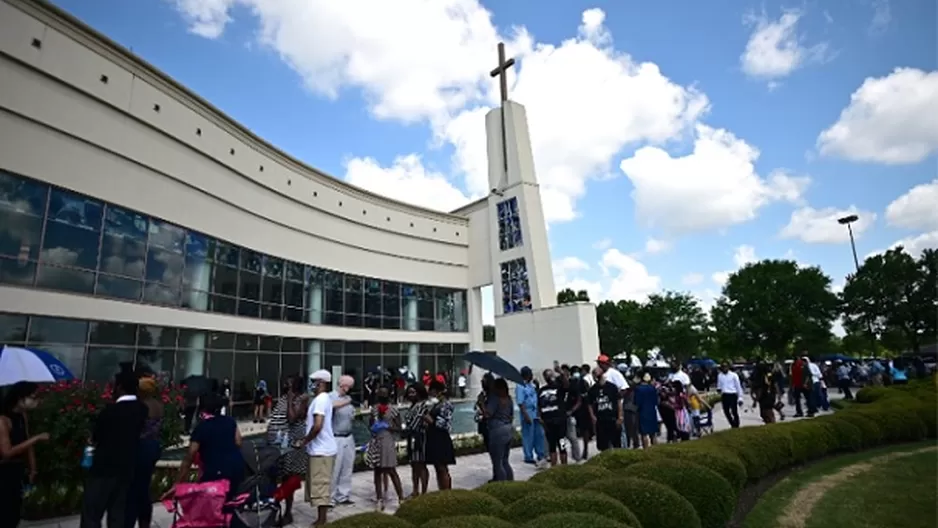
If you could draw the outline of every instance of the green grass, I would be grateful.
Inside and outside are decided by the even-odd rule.
[[[938,452],[930,451],[924,453],[903,457],[877,465],[871,470],[828,491],[815,506],[805,528],[829,528],[833,526],[848,526],[852,528],[876,528],[888,526],[900,526],[904,528],[934,528],[936,524],[936,498],[938,494],[938,482],[935,475],[938,468]]]
[[[744,520],[743,528],[771,528],[777,525],[777,520],[780,516],[796,493],[804,486],[829,474],[834,473],[847,466],[865,461],[883,455],[913,451],[926,447],[935,445],[934,441],[926,441],[917,443],[892,446],[845,455],[820,461],[803,469],[795,471],[765,492]],[[928,469],[932,472],[932,480],[934,480],[935,464]],[[839,522],[829,526],[843,526]],[[900,525],[889,523],[881,526]]]

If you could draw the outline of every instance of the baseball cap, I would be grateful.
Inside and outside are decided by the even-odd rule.
[[[597,357],[596,362],[599,363],[610,363],[610,359],[607,355],[603,354],[602,354]]]
[[[331,384],[332,378],[330,371],[325,370],[318,370],[311,375],[310,379],[318,381],[323,381]]]

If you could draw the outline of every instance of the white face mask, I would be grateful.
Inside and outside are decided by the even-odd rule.
[[[22,402],[22,408],[29,410],[35,409],[38,405],[38,400],[32,397],[26,397]]]

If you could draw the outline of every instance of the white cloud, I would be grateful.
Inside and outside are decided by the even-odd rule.
[[[660,277],[651,275],[645,266],[639,261],[631,256],[625,254],[612,247],[603,256],[601,263],[602,268],[610,275],[611,281],[607,289],[606,298],[616,300],[629,300],[644,301],[650,294],[658,292],[662,286]]]
[[[876,218],[876,214],[871,212],[858,210],[854,205],[846,209],[839,209],[831,207],[816,209],[809,207],[803,207],[792,212],[789,223],[781,230],[780,237],[788,239],[797,239],[810,244],[837,244],[849,242],[849,234],[846,227],[838,223],[838,219],[850,215],[857,215],[859,219],[851,224],[854,236],[858,238],[873,224]]]
[[[783,171],[775,171],[767,178],[760,177],[755,171],[754,163],[759,156],[759,151],[726,130],[697,125],[694,152],[682,157],[673,157],[665,150],[655,147],[644,147],[620,163],[620,168],[632,182],[634,188],[632,194],[638,217],[649,225],[674,233],[700,231],[725,227],[746,222],[755,218],[759,209],[773,201],[800,202],[801,195],[810,181],[807,177],[792,176]]]
[[[892,245],[890,249],[902,246],[906,252],[917,258],[925,249],[938,249],[938,230],[917,235],[901,239]]]
[[[889,0],[872,0],[873,16],[869,28],[869,33],[872,35],[877,35],[883,33],[888,27],[892,19],[891,8]]]
[[[754,247],[747,245],[740,245],[734,250],[733,261],[737,269],[741,268],[748,264],[758,261]],[[724,286],[730,275],[736,270],[725,270],[716,272],[711,275],[711,280],[720,287]]]
[[[693,286],[698,285],[702,283],[704,279],[703,275],[699,273],[690,273],[683,276],[682,279],[682,284],[688,286]]]
[[[672,247],[670,242],[649,237],[646,242],[645,247],[645,253],[650,254],[655,254],[663,252],[668,250]]]
[[[817,146],[822,154],[859,162],[875,162],[887,164],[906,164],[920,162],[938,150],[938,81],[938,71],[927,72],[912,68],[897,68],[887,76],[878,78],[868,77],[851,96],[850,104],[842,111],[837,122],[822,132],[817,139]]]
[[[778,20],[769,20],[766,14],[746,16],[745,22],[755,27],[740,58],[742,69],[748,76],[768,81],[774,81],[773,88],[777,86],[777,80],[786,77],[806,64],[825,60],[828,56],[828,44],[822,43],[807,47],[803,43],[803,38],[798,32],[798,24],[803,14],[800,10],[790,10],[783,13]]]
[[[612,47],[612,36],[603,24],[605,15],[599,8],[583,12],[577,35],[558,44],[536,43],[524,28],[516,28],[507,37],[498,33],[487,10],[476,0],[403,0],[391,3],[374,0],[324,1],[214,0],[208,5],[195,0],[174,1],[197,33],[210,37],[219,36],[229,22],[232,5],[246,6],[259,23],[258,39],[300,75],[312,92],[337,98],[345,87],[362,92],[372,114],[378,118],[430,123],[438,146],[448,143],[454,147],[453,165],[466,180],[461,187],[470,198],[488,193],[484,114],[497,103],[496,82],[489,78],[497,41],[505,39],[509,54],[517,56],[520,66],[511,78],[512,99],[526,105],[545,214],[549,223],[576,218],[576,202],[584,194],[587,180],[607,176],[614,157],[624,146],[635,143],[662,143],[678,137],[709,108],[707,98],[696,90],[673,83],[652,63],[640,63]],[[418,195],[419,177],[401,182],[399,194]]]
[[[592,247],[597,250],[603,251],[610,248],[612,245],[612,240],[609,238],[604,238],[594,243]]]
[[[415,155],[396,158],[390,168],[381,167],[373,158],[356,158],[347,162],[345,179],[351,184],[365,188],[391,198],[446,212],[451,211],[465,204],[469,198],[450,183],[443,174],[429,171],[423,166],[419,157]]]
[[[931,182],[915,186],[906,193],[889,204],[886,209],[886,218],[890,225],[909,229],[938,230],[938,179]]]

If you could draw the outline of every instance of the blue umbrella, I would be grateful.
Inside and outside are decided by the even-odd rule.
[[[478,351],[466,353],[463,357],[464,360],[471,364],[488,371],[497,376],[516,383],[523,383],[524,381],[519,370],[513,365],[497,355]]]
[[[50,353],[41,350],[8,346],[4,346],[0,353],[0,386],[11,385],[22,381],[35,382],[53,382],[74,379],[73,375],[63,363]]]
[[[690,365],[694,365],[704,367],[711,368],[717,365],[716,361],[712,359],[706,358],[696,358],[688,361],[687,364]]]

